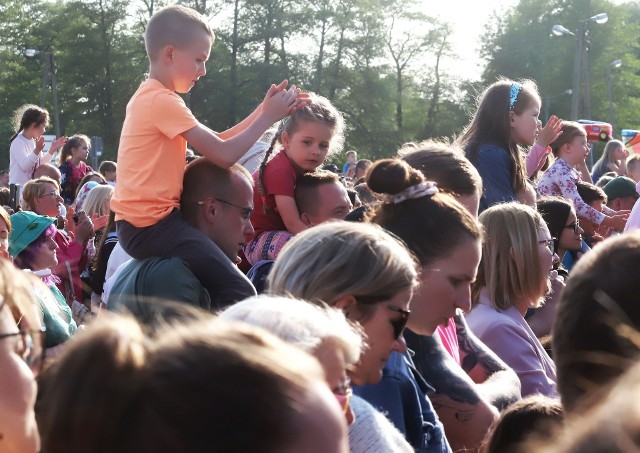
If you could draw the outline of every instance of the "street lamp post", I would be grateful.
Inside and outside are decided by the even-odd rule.
[[[59,109],[57,91],[57,69],[55,65],[54,56],[53,52],[47,51],[42,51],[35,49],[27,49],[23,52],[25,56],[32,58],[39,54],[44,56],[44,61],[42,83],[42,89],[41,106],[44,108],[46,93],[46,88],[49,76],[49,73],[51,76],[51,81],[54,121],[54,128],[56,137],[60,137],[60,132]]]
[[[622,63],[620,59],[616,59],[607,66],[607,80],[608,88],[609,110],[609,122],[612,126],[612,132],[615,132],[614,121],[613,93],[612,90],[612,81],[611,68],[620,68]]]
[[[588,22],[594,22],[597,24],[605,24],[608,20],[608,15],[605,13],[601,13],[586,19],[578,21],[578,27],[575,34],[560,24],[552,26],[552,34],[556,36],[561,36],[570,35],[576,37],[576,48],[573,75],[573,88],[571,116],[571,120],[577,120],[580,115],[580,98],[582,81],[584,81],[584,90],[582,93],[584,97],[584,110],[587,117],[590,117],[590,98],[588,52],[589,41],[588,38]]]

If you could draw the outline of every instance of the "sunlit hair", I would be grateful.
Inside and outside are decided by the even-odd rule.
[[[609,171],[608,165],[615,162],[614,153],[616,149],[620,148],[625,149],[624,143],[619,140],[611,140],[606,143],[602,156],[598,160],[593,166],[592,170],[592,174],[597,174],[601,175]]]
[[[8,233],[11,234],[11,228],[12,230],[10,217],[8,213],[4,207],[0,205],[0,218],[5,224],[7,228]]]
[[[482,194],[482,180],[477,170],[465,156],[463,150],[457,146],[432,140],[428,140],[417,144],[412,144],[403,147],[397,152],[401,159],[423,174],[427,180],[436,182],[439,189],[460,196]]]
[[[102,316],[85,333],[70,343],[42,379],[42,407],[40,421],[43,450],[50,453],[67,452],[116,452],[166,451],[200,453],[215,451],[236,453],[259,451],[269,453],[285,451],[296,442],[307,419],[311,390],[325,385],[323,371],[315,359],[298,348],[288,345],[266,331],[245,324],[206,319],[162,328],[151,336],[145,335],[137,322],[127,316]]]
[[[299,347],[313,355],[325,344],[332,343],[342,350],[347,364],[355,364],[360,356],[362,345],[362,335],[346,318],[342,311],[325,305],[313,304],[301,300],[277,296],[260,295],[232,305],[218,314],[221,319],[240,321],[262,328],[272,333],[288,343]]]
[[[640,231],[634,230],[618,237],[608,239],[581,258],[574,267],[562,293],[552,334],[554,358],[557,367],[558,389],[567,412],[576,412],[602,399],[602,393],[607,386],[640,360],[640,305],[637,298],[640,293],[640,281],[637,272],[640,267]]]
[[[17,109],[14,113],[12,118],[12,122],[15,132],[10,139],[10,143],[16,138],[18,134],[33,125],[38,126],[42,124],[48,124],[49,120],[49,114],[44,108],[31,104],[26,104]]]
[[[513,305],[517,298],[526,298],[532,307],[538,307],[549,288],[548,273],[542,271],[540,264],[538,237],[544,221],[539,213],[530,207],[514,202],[495,205],[487,209],[480,215],[479,220],[484,227],[485,239],[482,250],[482,256],[476,280],[472,287],[472,303],[474,307],[478,304],[480,290],[485,287],[488,289],[491,302],[496,310],[505,310]]]
[[[607,196],[602,188],[592,184],[582,181],[577,181],[576,184],[577,189],[580,196],[584,202],[590,205],[596,201],[600,200],[603,204],[607,204]]]
[[[376,206],[369,220],[400,238],[414,254],[423,266],[450,254],[454,248],[460,245],[466,240],[481,240],[482,233],[479,223],[465,208],[450,195],[443,192],[439,192],[432,195],[409,199],[399,203],[381,203]],[[374,163],[367,173],[367,185],[375,194],[395,195],[412,186],[422,183],[425,179],[422,173],[399,159],[384,159]]]
[[[640,451],[640,409],[638,403],[640,396],[640,364],[635,360],[632,368],[610,386],[605,386],[601,401],[594,408],[570,415],[564,429],[557,435],[543,443],[533,442],[527,451],[533,453],[624,453]]]
[[[167,45],[171,45],[179,49],[183,49],[193,42],[198,33],[204,33],[214,40],[214,33],[204,17],[200,13],[193,9],[178,5],[173,5],[161,9],[152,16],[147,25],[144,36],[146,51],[150,61],[154,62],[159,51]]]
[[[92,188],[87,195],[82,204],[82,208],[86,213],[90,217],[96,214],[99,216],[109,215],[110,211],[110,202],[114,191],[114,187],[110,185],[99,185]]]
[[[575,137],[582,136],[586,137],[587,134],[583,126],[579,123],[571,121],[563,121],[562,129],[562,133],[555,141],[550,144],[552,151],[555,156],[559,156],[559,154],[563,146],[572,142]]]
[[[535,82],[531,80],[523,80],[517,81],[501,78],[484,90],[478,99],[476,111],[468,126],[464,130],[456,142],[464,149],[468,159],[472,162],[476,160],[479,146],[484,143],[493,143],[505,149],[509,155],[511,175],[511,184],[513,191],[517,193],[524,188],[527,177],[521,149],[513,139],[510,116],[511,110],[518,116],[532,106],[534,102],[540,104],[541,100]],[[510,92],[512,85],[519,83],[522,87],[512,108],[510,110]]]
[[[310,92],[311,103],[295,112],[281,121],[278,129],[270,145],[265,154],[259,169],[258,184],[258,188],[262,196],[266,196],[266,190],[264,182],[264,171],[269,161],[276,151],[280,151],[281,139],[282,135],[285,131],[290,137],[305,122],[314,122],[325,125],[332,131],[329,147],[328,156],[341,150],[344,143],[344,120],[341,114],[331,102],[326,98]],[[265,203],[265,210],[268,208]]]
[[[105,173],[110,172],[116,172],[117,170],[117,166],[116,162],[110,161],[104,161],[100,164],[98,172],[104,176],[105,176]]]
[[[27,181],[22,190],[22,197],[25,203],[25,208],[35,212],[35,200],[43,196],[46,192],[46,185],[49,184],[53,186],[55,190],[59,192],[60,189],[58,183],[54,180],[46,176],[41,176],[41,177]]]
[[[640,155],[636,154],[631,154],[627,159],[626,163],[628,172],[631,172],[635,170],[638,165],[640,165]]]
[[[288,242],[278,257],[269,275],[268,282],[268,290],[270,294],[290,296],[316,303],[323,302],[332,306],[343,296],[354,296],[365,319],[379,303],[386,301],[405,290],[414,287],[417,282],[417,274],[414,260],[404,245],[377,226],[344,222],[329,222],[304,231]]]
[[[298,177],[296,181],[296,186],[294,196],[299,213],[306,213],[315,212],[319,206],[317,194],[318,187],[324,184],[341,184],[338,175],[332,172],[325,170],[316,170],[316,171],[306,173]]]
[[[529,438],[534,437],[539,440],[552,438],[553,434],[561,428],[564,421],[564,412],[560,401],[556,398],[552,398],[537,394],[530,396],[514,403],[502,412],[499,418],[493,423],[480,451],[484,453],[518,453],[528,451],[524,448]]]
[[[242,166],[236,163],[228,169],[221,168],[207,159],[199,158],[189,163],[185,168],[183,188],[180,202],[181,212],[185,220],[191,225],[196,225],[199,213],[202,213],[202,206],[198,206],[198,202],[210,197],[218,198],[227,200],[231,200],[237,188],[233,175],[235,174],[241,178],[245,178],[249,185],[253,186],[253,179],[248,171]]]
[[[72,158],[73,150],[85,144],[90,150],[91,146],[91,142],[88,136],[81,134],[76,134],[69,138],[65,144],[62,148],[58,156],[58,165],[61,165]]]

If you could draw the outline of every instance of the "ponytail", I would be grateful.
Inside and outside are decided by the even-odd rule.
[[[259,193],[264,200],[267,195],[266,188],[264,181],[264,172],[272,154],[275,148],[276,143],[280,141],[282,125],[281,125],[271,142],[270,146],[267,150],[259,168],[258,185]],[[267,212],[267,206],[266,201],[263,205],[263,210],[266,215]]]
[[[35,105],[27,104],[22,106],[14,112],[13,119],[12,119],[16,132],[10,137],[10,144],[18,135],[18,134],[34,124],[38,125],[41,124],[47,124],[49,120],[48,112],[45,109]]]

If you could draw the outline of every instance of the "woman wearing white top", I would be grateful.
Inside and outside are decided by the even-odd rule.
[[[11,138],[10,153],[10,183],[24,185],[32,176],[34,171],[39,165],[50,162],[55,152],[66,143],[66,137],[60,137],[52,142],[48,152],[42,153],[45,143],[43,135],[48,124],[49,120],[48,112],[44,109],[34,105],[26,105],[17,110],[14,116],[16,132]]]

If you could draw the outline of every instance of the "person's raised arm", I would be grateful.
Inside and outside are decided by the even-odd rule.
[[[281,91],[265,99],[260,110],[251,123],[241,132],[225,140],[220,138],[215,132],[200,123],[182,134],[183,138],[198,151],[215,164],[224,168],[229,168],[260,138],[263,133],[277,121],[286,116],[296,106],[298,93],[296,89]]]
[[[299,211],[293,197],[282,195],[274,195],[275,201],[279,213],[288,231],[293,234],[296,234],[308,228],[308,226],[301,220]]]
[[[477,385],[476,390],[489,402],[499,410],[503,410],[507,406],[520,399],[521,389],[520,382],[516,373],[489,348],[476,337],[468,326],[463,314],[459,313],[455,316],[456,330],[460,355],[463,369]]]

